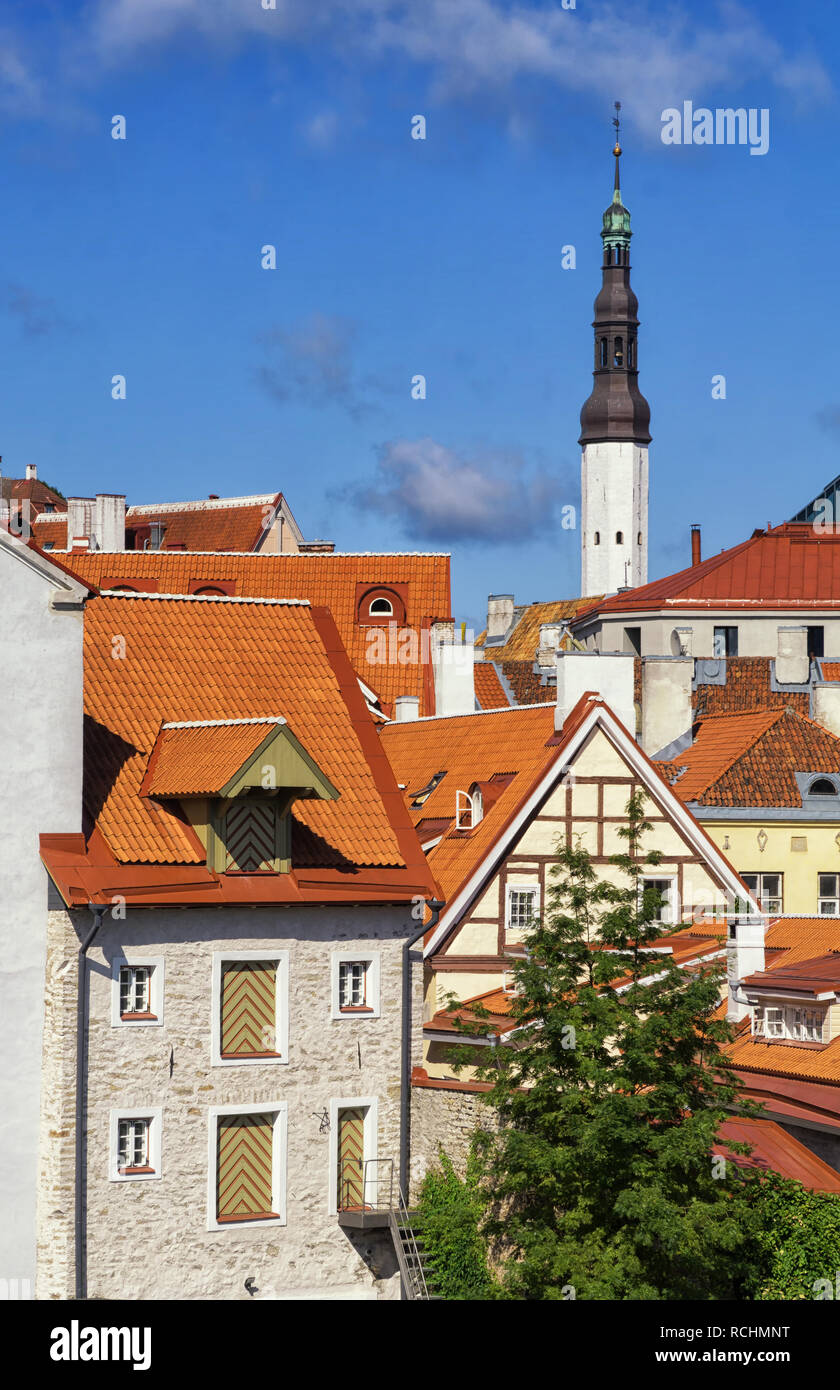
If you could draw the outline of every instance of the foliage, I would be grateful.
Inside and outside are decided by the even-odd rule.
[[[738,1083],[721,1048],[733,1036],[726,1022],[713,1018],[720,996],[721,970],[713,965],[698,974],[680,969],[671,955],[651,951],[666,930],[658,920],[660,896],[642,883],[642,875],[661,861],[659,853],[641,854],[641,842],[648,829],[640,793],[628,803],[624,853],[611,857],[621,885],[597,878],[589,853],[578,845],[560,845],[545,916],[525,934],[526,957],[514,963],[515,991],[510,1008],[518,1028],[513,1045],[482,1049],[477,1067],[475,1046],[456,1048],[455,1064],[473,1066],[479,1079],[493,1083],[484,1100],[499,1113],[500,1131],[487,1148],[480,1184],[491,1209],[482,1227],[487,1237],[505,1242],[504,1290],[508,1297],[531,1299],[725,1299],[742,1297],[758,1272],[757,1211],[745,1196],[745,1176],[735,1163],[713,1164],[711,1150],[719,1126],[738,1098]],[[487,1030],[480,1020],[458,1024],[467,1034]],[[754,1113],[756,1108],[739,1101],[741,1113]]]
[[[495,1282],[489,1270],[485,1243],[478,1230],[484,1213],[484,1202],[478,1184],[478,1148],[473,1144],[464,1179],[458,1176],[451,1161],[441,1148],[439,1155],[439,1166],[430,1170],[423,1179],[419,1200],[419,1230],[433,1273],[435,1294],[446,1299],[492,1299]]]
[[[828,1280],[834,1297],[837,1293],[837,1276],[840,1269],[840,1197],[833,1194],[813,1192],[792,1181],[771,1172],[751,1176],[748,1185],[749,1196],[755,1207],[759,1221],[758,1240],[763,1257],[759,1276],[754,1282],[751,1295],[755,1300],[790,1300],[815,1299],[815,1281]]]

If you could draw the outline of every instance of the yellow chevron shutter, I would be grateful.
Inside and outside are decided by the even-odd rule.
[[[359,1208],[364,1206],[364,1180],[363,1167],[364,1145],[364,1110],[360,1108],[340,1110],[339,1115],[338,1160],[338,1205],[339,1209]]]
[[[221,1009],[221,1055],[226,1058],[267,1056],[278,1056],[276,1034],[276,963],[272,961],[231,961],[223,965]]]
[[[245,873],[277,870],[276,818],[277,814],[274,801],[264,801],[246,798],[232,802],[225,816],[225,842],[226,854],[225,871],[236,870]]]
[[[273,1119],[271,1115],[228,1116],[219,1118],[218,1148],[217,1220],[222,1223],[277,1216],[272,1209],[272,1179]]]

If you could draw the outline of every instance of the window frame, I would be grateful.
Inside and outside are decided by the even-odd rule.
[[[112,960],[111,1027],[123,1028],[162,1027],[164,1022],[165,976],[165,957],[141,955],[131,952],[119,952]],[[149,1004],[152,1017],[124,1017],[121,1012],[120,1001],[120,976],[122,968],[136,968],[139,967],[152,968],[149,984]]]
[[[664,882],[670,884],[670,895],[663,907],[670,908],[670,919],[660,917],[652,920],[658,925],[665,927],[674,927],[679,926],[681,919],[681,905],[679,891],[679,877],[677,873],[653,873],[647,874],[641,874],[639,881],[640,888],[639,905],[639,912],[642,907],[642,895],[644,891],[644,885]]]
[[[162,1177],[162,1106],[157,1106],[135,1107],[111,1107],[109,1114],[108,1179],[113,1182],[132,1182],[158,1180]],[[151,1172],[119,1172],[119,1121],[131,1121],[148,1120],[148,1155]]]
[[[265,950],[237,950],[213,952],[211,979],[211,1022],[210,1035],[211,1065],[215,1067],[289,1065],[289,949],[279,950],[269,945]],[[221,1056],[221,996],[223,965],[241,961],[274,961],[276,966],[275,983],[275,1044],[278,1055],[238,1058]]]
[[[784,871],[746,871],[739,874],[747,888],[756,898],[759,903],[762,912],[768,915],[782,915],[784,911]],[[779,890],[778,895],[773,895],[773,900],[778,902],[778,908],[772,908],[765,905],[766,894],[763,889],[763,881],[765,877],[773,877],[779,879]],[[750,879],[756,879],[756,884],[754,889],[748,881]]]
[[[759,1000],[753,1006],[751,1016],[751,1035],[772,1042],[808,1042],[818,1046],[827,1046],[825,1034],[827,1021],[829,1017],[829,1006],[822,1007],[816,1002],[811,1004],[777,999],[763,1003]],[[819,1037],[797,1036],[795,1031],[797,1027],[804,1029],[818,1025]],[[770,1034],[767,1030],[767,1014],[771,1010],[776,1016],[771,1022],[781,1030]],[[816,1021],[809,1026],[805,1021],[806,1014]],[[797,1014],[801,1016],[798,1023],[796,1019]],[[759,1021],[762,1026],[758,1028]]]
[[[533,892],[534,898],[531,920],[532,921],[540,914],[541,886],[537,880],[525,880],[521,881],[508,881],[505,886],[505,907],[504,928],[506,937],[511,932],[524,932],[528,927],[516,926],[511,925],[511,903],[513,892]]]
[[[381,952],[377,950],[366,951],[363,946],[358,949],[335,951],[331,953],[331,1020],[346,1020],[350,1019],[365,1020],[381,1017]],[[367,962],[366,981],[366,993],[367,1005],[363,1008],[340,1008],[340,968],[342,964],[362,963]]]
[[[378,1159],[378,1096],[360,1097],[331,1097],[328,1104],[330,1145],[329,1150],[328,1199],[327,1214],[335,1217],[338,1213],[338,1155],[339,1133],[338,1119],[340,1110],[358,1108],[366,1110],[363,1132],[363,1164]],[[378,1174],[378,1165],[373,1168],[373,1179],[368,1178],[368,1182],[375,1181]],[[368,1199],[367,1186],[363,1195],[366,1203]],[[365,1171],[363,1166],[363,1181]]]
[[[208,1107],[208,1158],[207,1231],[222,1231],[287,1226],[288,1118],[288,1101],[274,1100],[255,1104],[238,1103]],[[272,1206],[277,1214],[271,1217],[235,1221],[218,1222],[217,1215],[218,1173],[218,1119],[224,1116],[264,1115],[273,1115],[272,1142]],[[259,958],[267,958],[264,952]]]

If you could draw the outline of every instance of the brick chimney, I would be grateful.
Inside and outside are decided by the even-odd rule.
[[[694,566],[701,564],[701,531],[700,524],[695,523],[691,525],[691,564]]]

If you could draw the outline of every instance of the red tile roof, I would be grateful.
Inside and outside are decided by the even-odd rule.
[[[269,598],[302,598],[329,608],[356,672],[379,697],[386,713],[391,715],[397,695],[418,695],[422,714],[433,713],[433,687],[431,667],[419,639],[413,651],[397,642],[386,643],[385,661],[370,635],[382,630],[357,623],[359,596],[372,587],[393,587],[404,597],[406,624],[419,638],[433,620],[450,618],[450,556],[438,554],[318,554],[310,555],[268,554],[200,554],[180,552],[150,551],[142,552],[74,554],[65,558],[79,576],[104,588],[124,583],[143,591],[150,583],[164,593],[185,594],[203,585],[226,584],[233,595]]]
[[[794,773],[799,772],[836,772],[840,766],[840,739],[812,720],[790,708],[705,717],[699,725],[692,745],[669,761],[657,764],[681,800],[708,806],[750,806],[801,807],[801,795]]]
[[[498,668],[490,661],[478,661],[474,665],[475,692],[480,708],[486,710],[501,708],[507,706],[511,703],[498,675]]]
[[[226,721],[193,722],[176,726],[165,724],[156,738],[141,789],[143,796],[197,796],[220,793],[243,765],[286,720],[280,717],[276,719],[245,719]]]
[[[167,550],[175,548],[192,551],[248,552],[257,550],[274,518],[283,494],[278,493],[250,497],[210,499],[184,503],[130,506],[126,512],[126,531],[146,535],[152,522],[162,523],[165,527],[162,545]]]
[[[534,661],[539,647],[541,624],[556,624],[573,619],[581,611],[601,601],[599,596],[587,597],[534,603],[515,609],[515,622],[506,642],[500,646],[486,646],[486,630],[476,638],[476,648],[485,648],[488,659],[504,661]],[[568,644],[564,641],[564,649]]]
[[[734,1116],[721,1124],[712,1151],[731,1160],[739,1167],[776,1172],[787,1178],[797,1181],[813,1191],[840,1193],[840,1174],[783,1129],[780,1125],[769,1119]],[[752,1154],[733,1153],[727,1143],[742,1143],[751,1145]]]
[[[692,706],[697,718],[722,713],[733,713],[791,706],[800,713],[808,715],[810,708],[810,694],[808,688],[796,691],[772,690],[771,685],[771,658],[759,657],[730,657],[725,660],[725,684],[699,684],[692,696]]]
[[[43,836],[44,858],[68,900],[116,892],[124,880],[156,900],[181,885],[177,900],[300,901],[327,888],[343,897],[412,897],[411,884],[433,882],[330,614],[302,602],[132,596],[92,597],[85,610],[85,802],[87,846],[76,836]],[[161,725],[191,721],[274,719],[279,715],[339,793],[338,800],[298,800],[293,804],[292,875],[216,875],[206,868],[203,846],[175,803],[158,802],[140,792]],[[254,740],[253,726],[233,725],[221,737],[219,754],[226,767]],[[177,762],[184,769],[184,747],[178,746]]]
[[[809,524],[786,523],[766,531],[757,532],[749,539],[698,564],[638,588],[610,596],[578,615],[573,627],[595,616],[643,610],[706,609],[752,607],[759,603],[786,610],[840,607],[840,533],[818,532]]]

